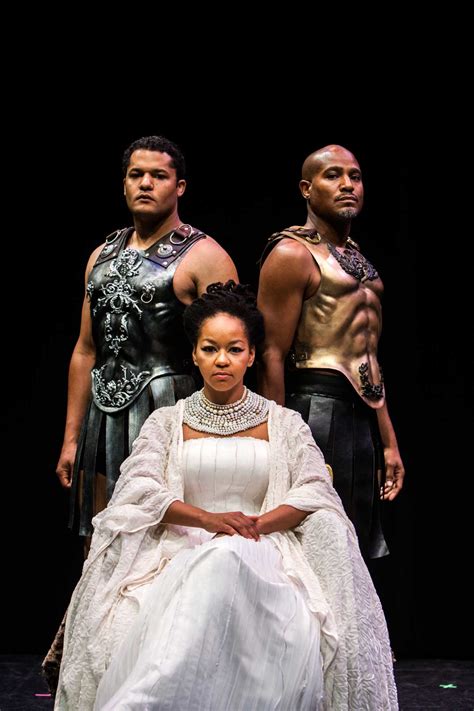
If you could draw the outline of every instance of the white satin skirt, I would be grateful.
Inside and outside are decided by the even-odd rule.
[[[218,537],[177,554],[148,588],[137,617],[100,682],[94,707],[96,711],[272,711],[298,711],[322,708],[323,678],[321,665],[319,624],[307,607],[303,592],[283,571],[280,554],[270,539],[263,536],[257,543],[236,535]]]

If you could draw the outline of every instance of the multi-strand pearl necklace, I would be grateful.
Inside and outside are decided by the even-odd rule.
[[[214,403],[207,399],[202,390],[196,392],[185,400],[183,420],[188,426],[195,430],[224,436],[247,430],[265,422],[268,418],[269,401],[257,394],[245,388],[243,395],[239,400],[231,404],[221,405]]]

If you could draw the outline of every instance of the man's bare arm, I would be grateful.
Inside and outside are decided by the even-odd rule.
[[[177,298],[185,304],[189,304],[196,298],[204,293],[208,285],[215,282],[225,282],[231,279],[238,283],[239,279],[236,268],[228,253],[211,237],[206,237],[195,244],[185,256],[177,270],[174,279],[174,290]]]
[[[91,371],[94,365],[96,352],[92,334],[92,327],[89,301],[84,297],[81,320],[80,333],[70,361],[68,384],[68,398],[65,430],[62,448],[56,470],[57,475],[62,486],[68,489],[71,485],[73,468],[81,426],[90,397],[91,389]],[[87,264],[85,275],[86,288],[89,274],[103,247],[102,245],[93,252]]]
[[[258,294],[258,306],[264,316],[266,337],[264,351],[259,371],[259,389],[262,395],[284,406],[285,395],[284,374],[284,362],[293,340],[301,312],[303,300],[316,291],[319,285],[319,273],[308,250],[302,244],[290,239],[282,239],[273,249],[265,261],[260,274]]]
[[[379,429],[384,450],[385,468],[385,484],[381,493],[381,498],[391,501],[397,496],[403,486],[403,482],[405,474],[404,466],[399,452],[398,445],[394,429],[389,414],[386,402],[383,407],[376,410]]]

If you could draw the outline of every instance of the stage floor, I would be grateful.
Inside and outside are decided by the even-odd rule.
[[[474,711],[474,662],[468,660],[402,659],[395,662],[395,671],[401,711],[410,711],[415,709],[421,711]],[[0,655],[0,711],[32,711],[51,710],[53,706],[52,700],[47,696],[48,690],[40,674],[41,657],[37,655]]]

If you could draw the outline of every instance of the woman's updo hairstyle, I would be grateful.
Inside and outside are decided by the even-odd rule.
[[[258,352],[264,341],[264,325],[263,316],[257,308],[255,296],[248,285],[236,284],[232,279],[225,283],[217,282],[209,285],[205,293],[194,301],[185,309],[183,317],[185,331],[194,348],[197,343],[200,330],[204,321],[221,313],[227,314],[240,319],[244,324],[249,345],[255,347]]]

